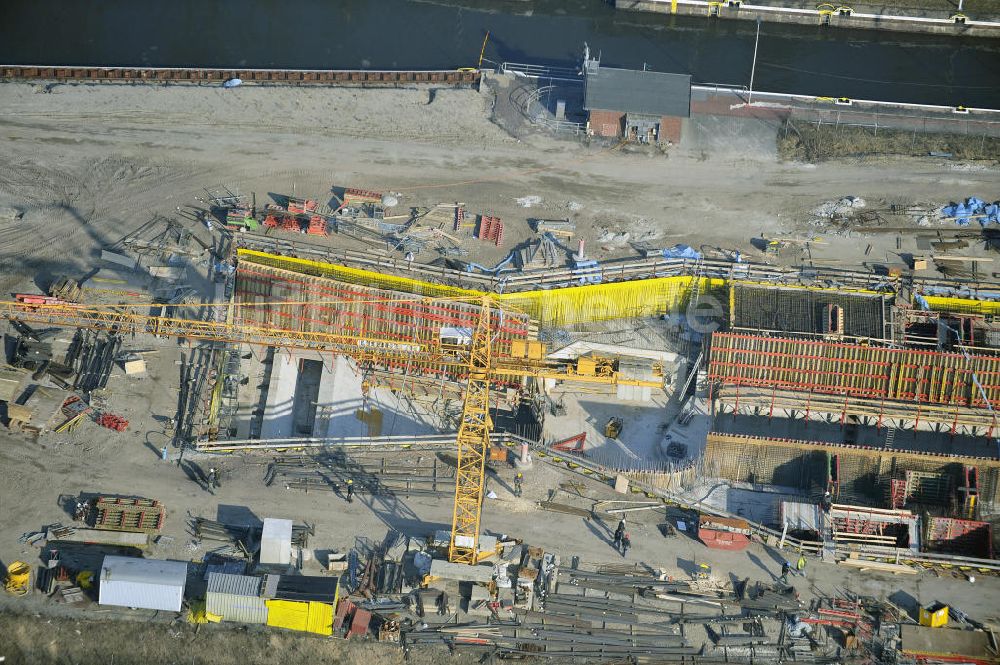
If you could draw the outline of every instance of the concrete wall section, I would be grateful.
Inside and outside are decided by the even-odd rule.
[[[362,388],[363,379],[354,362],[339,356],[333,363],[332,371],[324,372],[320,386],[314,435],[331,438],[352,437],[433,434],[441,430],[443,426],[436,417],[424,412],[392,391],[378,387],[370,389],[367,399],[363,398]]]
[[[275,352],[268,389],[268,394],[261,431],[261,439],[281,438],[294,436],[294,427],[293,408],[298,369],[298,354],[286,352]]]

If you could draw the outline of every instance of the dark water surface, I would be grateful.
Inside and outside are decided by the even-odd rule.
[[[0,0],[0,64],[15,64],[348,69],[448,69],[476,65],[484,34],[492,31],[485,58],[492,62],[509,61],[577,66],[584,42],[601,55],[603,64],[690,73],[697,82],[748,84],[756,29],[753,22],[621,12],[598,0]],[[853,31],[817,26],[763,24],[754,89],[769,91],[1000,109],[1000,40],[870,31]]]

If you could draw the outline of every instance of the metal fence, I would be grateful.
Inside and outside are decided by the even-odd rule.
[[[571,134],[575,136],[583,136],[586,132],[586,124],[558,119],[552,117],[546,105],[539,100],[543,97],[550,94],[557,87],[554,85],[540,87],[530,90],[525,88],[512,94],[511,101],[518,106],[522,113],[532,124],[558,133]]]
[[[497,69],[500,74],[509,74],[518,77],[537,79],[544,79],[568,82],[582,83],[583,79],[580,72],[575,69],[520,63],[502,62]]]

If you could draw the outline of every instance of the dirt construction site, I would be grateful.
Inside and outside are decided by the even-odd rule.
[[[680,142],[656,144],[549,134],[517,113],[518,77],[491,75],[475,88],[415,86],[392,88],[0,82],[0,302],[6,357],[0,365],[0,663],[25,663],[474,663],[516,658],[542,663],[997,663],[1000,620],[1000,453],[995,409],[1000,405],[1000,291],[994,270],[1000,174],[995,162],[868,155],[817,163],[782,161],[771,119],[686,120]]]

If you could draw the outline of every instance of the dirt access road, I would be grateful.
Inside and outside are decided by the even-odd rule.
[[[276,87],[237,88],[103,85],[36,85],[4,82],[0,87],[0,207],[15,206],[26,212],[22,221],[0,221],[0,289],[21,288],[60,272],[84,273],[93,267],[100,245],[116,239],[157,214],[168,214],[204,195],[203,188],[223,184],[265,197],[267,192],[324,197],[332,185],[401,192],[401,206],[463,200],[474,211],[490,210],[506,220],[505,244],[500,248],[470,240],[470,260],[489,265],[530,234],[526,219],[572,217],[586,240],[590,256],[599,259],[635,253],[628,243],[642,241],[663,247],[677,243],[740,250],[755,261],[764,259],[749,243],[753,236],[815,235],[825,230],[811,225],[810,211],[824,201],[855,194],[870,202],[945,202],[970,195],[996,198],[997,169],[928,160],[876,160],[872,163],[779,163],[771,150],[733,151],[743,126],[720,124],[722,133],[707,145],[701,136],[697,147],[675,146],[666,152],[582,144],[528,132],[514,138],[490,120],[493,92],[462,90],[371,90]],[[852,262],[893,259],[892,252],[908,247],[884,236],[865,239],[829,234],[819,254]],[[876,246],[867,258],[862,254],[869,241]]]

